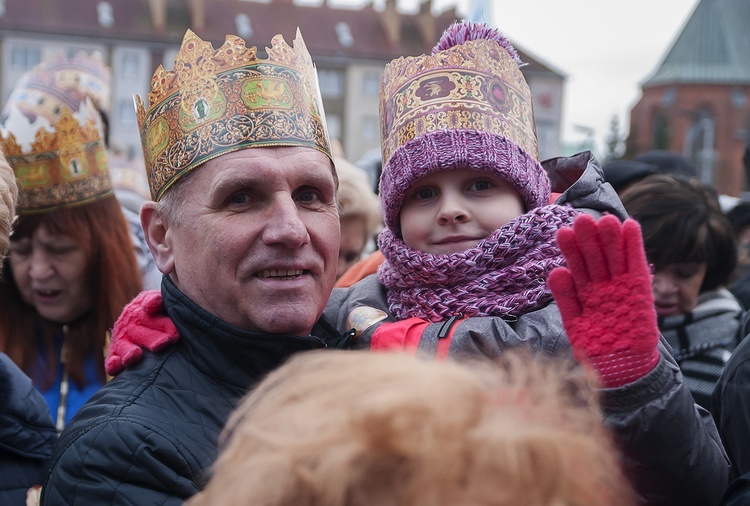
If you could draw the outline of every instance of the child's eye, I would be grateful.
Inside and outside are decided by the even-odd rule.
[[[421,188],[416,190],[413,195],[416,200],[425,200],[433,197],[437,194],[433,189],[429,188]]]
[[[475,191],[483,191],[492,188],[493,184],[488,180],[477,180],[471,184],[469,189]]]

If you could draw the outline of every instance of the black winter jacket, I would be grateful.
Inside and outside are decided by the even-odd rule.
[[[63,433],[52,460],[51,470],[42,492],[42,504],[58,506],[62,504],[179,505],[200,490],[209,477],[207,473],[218,455],[218,437],[232,410],[249,389],[287,358],[296,352],[335,346],[338,342],[332,337],[301,337],[255,333],[236,328],[203,310],[182,294],[166,276],[162,286],[164,304],[181,337],[178,343],[157,354],[146,352],[144,360],[121,373],[97,393],[77,414]]]
[[[26,493],[31,486],[41,485],[57,439],[57,434],[45,400],[34,387],[31,380],[4,353],[0,353],[0,504],[9,506],[18,505],[25,505]]]

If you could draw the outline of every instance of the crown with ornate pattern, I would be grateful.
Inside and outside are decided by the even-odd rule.
[[[315,67],[298,28],[293,46],[289,46],[280,34],[273,37],[266,59],[258,59],[256,47],[246,48],[245,41],[238,36],[228,35],[223,45],[217,50],[190,30],[186,33],[171,72],[159,67],[153,76],[147,106],[136,96],[136,111],[152,199],[156,201],[181,177],[208,160],[229,152],[255,147],[274,146],[302,146],[317,149],[331,158],[330,147]]]
[[[0,142],[8,163],[12,166],[19,186],[19,199],[18,210],[22,215],[47,212],[62,208],[82,205],[113,194],[99,121],[99,116],[91,101],[87,99],[76,114],[63,106],[58,120],[48,129],[46,120],[31,122],[17,109],[12,109],[0,135]]]
[[[428,55],[398,58],[387,65],[383,77],[380,100],[383,165],[385,165],[395,151],[415,137],[440,130],[472,130],[502,136],[522,148],[530,155],[538,160],[538,152],[531,94],[527,83],[516,61],[508,51],[492,39],[476,39]]]

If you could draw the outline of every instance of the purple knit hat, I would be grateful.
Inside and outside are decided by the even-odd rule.
[[[430,55],[397,59],[388,64],[384,73],[380,108],[382,133],[383,169],[379,189],[385,222],[397,237],[401,236],[399,216],[406,193],[416,180],[437,171],[464,168],[490,172],[504,179],[520,193],[527,210],[549,204],[550,182],[538,159],[538,150],[530,90],[519,68],[518,54],[508,40],[496,30],[480,23],[458,22],[448,28]]]

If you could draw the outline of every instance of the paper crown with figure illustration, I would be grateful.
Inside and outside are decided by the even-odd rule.
[[[62,105],[58,120],[51,124],[42,117],[31,123],[27,117],[17,109],[11,109],[0,133],[0,142],[7,161],[13,168],[19,187],[19,198],[18,211],[22,214],[44,213],[58,209],[86,204],[113,194],[102,135],[99,114],[90,99],[83,102],[76,113]]]
[[[80,50],[73,59],[58,55],[46,59],[22,76],[16,84],[3,113],[3,122],[8,113],[8,105],[20,109],[33,123],[40,115],[52,123],[58,120],[64,106],[75,113],[88,96],[97,110],[104,114],[108,114],[110,110],[111,90],[111,73],[98,51],[90,54]]]
[[[465,41],[443,50],[433,50],[432,54],[415,57],[401,57],[386,65],[382,82],[380,104],[383,164],[385,165],[397,149],[416,137],[441,130],[472,130],[502,136],[523,149],[538,160],[536,133],[530,89],[519,67],[519,61],[512,47],[506,48],[491,38]]]
[[[174,70],[168,71],[160,66],[153,76],[147,105],[136,96],[136,111],[152,199],[158,201],[167,189],[182,176],[203,163],[223,154],[248,148],[270,146],[302,146],[316,149],[331,157],[331,153],[316,70],[298,28],[293,46],[289,46],[280,34],[273,37],[265,59],[258,58],[256,47],[247,48],[243,39],[230,34],[218,50],[188,29],[175,60]]]

